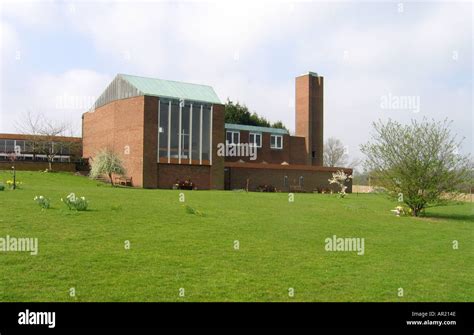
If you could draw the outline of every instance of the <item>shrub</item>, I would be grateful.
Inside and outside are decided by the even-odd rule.
[[[70,193],[65,199],[61,198],[61,200],[68,208],[70,210],[84,211],[87,210],[88,204],[88,202],[85,197],[76,197],[75,193]]]
[[[276,192],[276,188],[275,187],[271,185],[266,185],[267,184],[263,185],[259,185],[257,188],[258,191],[261,192]]]
[[[5,187],[3,184],[0,184],[0,191],[4,191]]]
[[[122,160],[117,153],[109,149],[104,149],[97,154],[91,161],[91,165],[90,178],[97,178],[104,175],[108,176],[112,186],[114,186],[113,175],[117,175],[124,176],[126,173]]]
[[[35,196],[34,200],[42,209],[46,209],[50,208],[50,200],[47,198],[41,195],[39,196]]]

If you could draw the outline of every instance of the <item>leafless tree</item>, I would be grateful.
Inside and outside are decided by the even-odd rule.
[[[348,156],[346,150],[343,144],[339,139],[331,137],[327,139],[324,145],[323,158],[323,166],[336,167],[341,167],[347,164]]]
[[[51,120],[47,118],[41,113],[35,114],[27,112],[16,125],[17,130],[22,133],[29,135],[30,148],[33,152],[34,155],[39,154],[46,155],[50,171],[52,169],[52,165],[54,158],[61,154],[62,148],[68,148],[70,152],[72,150],[75,144],[67,141],[58,141],[58,137],[65,136],[72,136],[72,129],[69,123]]]

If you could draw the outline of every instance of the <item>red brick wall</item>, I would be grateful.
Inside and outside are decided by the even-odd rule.
[[[295,130],[296,135],[307,139],[306,143],[307,163],[309,165],[323,166],[323,93],[324,82],[323,77],[316,77],[310,74],[296,77],[295,94],[296,98],[295,119]],[[312,151],[315,151],[316,157],[312,159]]]
[[[10,162],[0,162],[0,170],[10,170],[13,165],[15,165],[15,169],[19,171],[44,171],[49,168],[48,162],[34,161],[17,161],[13,164]],[[53,171],[57,171],[74,172],[76,171],[76,167],[74,163],[53,162],[52,165]]]
[[[291,164],[302,165],[306,164],[306,139],[303,137],[290,136],[290,159],[289,163]]]
[[[127,172],[127,176],[132,178],[134,186],[144,187],[143,169],[144,169],[144,132],[150,133],[150,128],[145,129],[144,119],[145,119],[144,107],[145,103],[145,97],[141,96],[125,99],[117,100],[99,108],[92,112],[88,112],[83,115],[83,157],[87,158],[94,157],[97,152],[104,148],[110,148],[117,152],[122,158]],[[147,147],[150,151],[150,143],[147,142]],[[150,110],[153,104],[150,102]],[[125,152],[129,148],[129,154]]]
[[[158,110],[159,98],[155,97],[145,96],[145,113],[143,149],[143,187],[148,188],[156,188],[158,181],[157,156],[158,144]]]
[[[217,154],[217,144],[225,142],[225,133],[223,132],[224,126],[224,105],[213,105],[212,136],[212,165],[210,168],[210,188],[215,189],[224,189],[224,157],[219,157]]]
[[[210,167],[202,165],[170,164],[156,164],[158,171],[158,188],[171,189],[174,184],[176,183],[176,179],[179,179],[180,181],[189,180],[189,179],[196,185],[198,189],[210,189]],[[223,177],[222,182],[223,184]]]
[[[247,179],[249,179],[249,190],[254,191],[261,185],[265,184],[274,186],[280,191],[286,192],[290,190],[290,186],[295,186],[299,185],[299,178],[303,175],[303,190],[311,192],[321,187],[330,188],[336,191],[338,187],[329,184],[328,180],[337,169],[326,168],[312,169],[305,168],[305,166],[295,167],[297,166],[264,166],[254,166],[250,163],[242,163],[241,166],[236,166],[238,163],[231,163],[226,165],[230,170],[230,189],[242,189],[246,187]],[[284,176],[288,176],[288,186],[284,187]],[[352,182],[349,182],[347,192],[352,192]],[[346,173],[352,173],[352,170],[346,168]]]

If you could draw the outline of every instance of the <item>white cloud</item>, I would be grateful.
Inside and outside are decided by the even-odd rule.
[[[2,131],[17,132],[16,123],[21,121],[23,115],[29,111],[41,113],[45,115],[48,119],[62,121],[70,123],[76,135],[80,135],[81,123],[81,115],[92,105],[95,100],[102,92],[111,79],[110,77],[93,71],[80,69],[73,69],[57,75],[46,73],[37,75],[24,84],[21,91],[12,90],[5,95],[1,105],[2,111],[15,111],[15,113],[3,113],[4,123]],[[25,92],[28,92],[27,99],[25,97]]]

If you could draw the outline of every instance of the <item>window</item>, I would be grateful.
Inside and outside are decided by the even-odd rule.
[[[5,152],[8,153],[13,153],[15,149],[15,141],[13,140],[6,140],[5,143],[6,141],[6,145]]]
[[[169,102],[162,101],[160,98],[159,113],[159,158],[164,157],[164,158],[168,157],[168,141],[169,119]]]
[[[254,146],[258,148],[261,148],[262,146],[261,135],[262,137],[261,133],[250,133],[249,136],[249,141],[250,145]]]
[[[240,143],[240,132],[236,131],[227,131],[226,134],[226,141],[227,143],[232,145],[236,145]]]
[[[187,163],[207,161],[211,162],[211,127],[212,123],[211,116],[211,105],[204,105],[200,103],[195,103],[182,100],[181,101],[175,100],[160,99],[159,112],[159,135],[158,139],[159,147],[158,157],[163,161],[171,163],[171,159],[176,160],[180,163],[184,163],[181,159],[193,159],[185,162]]]
[[[282,149],[283,147],[283,137],[280,135],[271,135],[271,141],[270,145],[271,149]]]

